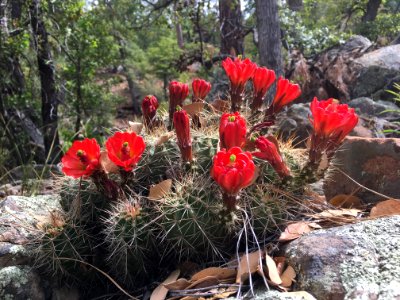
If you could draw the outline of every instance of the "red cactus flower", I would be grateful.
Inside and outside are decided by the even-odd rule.
[[[183,104],[184,100],[188,97],[189,93],[189,89],[188,85],[180,82],[175,81],[171,81],[169,85],[169,119],[172,123],[173,115],[177,106],[183,106]]]
[[[208,82],[202,79],[197,78],[192,81],[192,84],[193,98],[192,102],[200,102],[204,101],[204,100],[210,91],[211,89],[211,83]]]
[[[254,90],[253,97],[253,101],[250,106],[253,111],[255,111],[259,109],[262,105],[263,101],[263,99],[268,90],[274,82],[276,80],[276,76],[274,71],[269,69],[265,67],[257,67],[254,73],[253,78],[253,84]]]
[[[280,112],[282,108],[293,101],[301,95],[301,90],[299,84],[293,84],[288,80],[281,77],[278,79],[276,93],[272,103],[266,112],[266,119],[274,119],[275,115]]]
[[[74,141],[72,145],[62,158],[62,170],[65,175],[70,176],[75,178],[86,177],[92,175],[94,171],[98,169],[100,165],[100,147],[95,139],[90,139],[86,138],[81,141]]]
[[[327,151],[328,158],[332,157],[337,148],[342,142],[346,135],[349,134],[358,123],[358,116],[355,114],[354,109],[350,108],[345,104],[339,104],[338,100],[332,98],[320,101],[315,97],[310,105],[313,119],[310,120],[313,126],[313,131],[311,138],[310,160],[314,162],[318,162],[321,156],[323,151]]]
[[[159,105],[158,101],[156,97],[152,95],[147,95],[143,100],[141,106],[144,120],[144,124],[149,127],[152,123],[156,115],[157,110],[159,106]]]
[[[247,133],[246,120],[237,112],[233,113],[224,113],[221,118],[220,123],[219,131],[220,141],[220,147],[223,148],[229,149],[233,147],[241,147],[245,144],[246,140],[246,131]]]
[[[108,156],[111,161],[118,166],[122,167],[126,171],[130,172],[140,159],[142,154],[144,151],[146,146],[142,137],[133,132],[117,132],[106,141],[106,145]]]
[[[222,62],[222,65],[230,81],[230,92],[232,104],[231,111],[239,111],[243,100],[243,95],[246,84],[248,80],[252,78],[257,65],[248,59],[243,59],[239,56],[233,60],[229,57]]]
[[[173,117],[173,121],[176,132],[177,137],[178,145],[180,149],[182,158],[184,162],[190,162],[193,160],[192,153],[192,143],[190,133],[190,121],[188,116],[185,110],[183,110],[178,106],[176,111]]]
[[[284,162],[279,152],[278,146],[267,138],[263,136],[259,136],[255,141],[255,145],[259,152],[252,152],[253,156],[268,161],[281,178],[284,178],[290,176],[290,172],[288,168]]]
[[[224,202],[228,209],[234,209],[236,205],[236,200],[239,193],[243,188],[245,188],[251,184],[255,175],[255,165],[252,159],[251,153],[247,152],[242,152],[241,148],[237,147],[234,147],[229,150],[222,149],[222,151],[218,152],[214,158],[211,173],[212,178],[219,184],[223,191]]]

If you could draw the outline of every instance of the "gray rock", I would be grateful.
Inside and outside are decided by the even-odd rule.
[[[347,137],[343,144],[336,153],[329,169],[325,177],[324,186],[324,192],[327,200],[339,194],[353,194],[359,197],[363,202],[372,204],[384,199],[384,197],[370,191],[372,190],[392,198],[400,198],[400,178],[399,174],[400,166],[400,139],[392,138],[381,139],[353,137]],[[357,184],[354,181],[369,189],[362,188]]]
[[[395,103],[387,101],[377,100],[379,101],[374,101],[370,98],[366,97],[361,97],[351,100],[348,104],[349,106],[355,109],[357,113],[371,117],[383,118],[387,120],[393,120],[400,119],[400,112],[384,112],[391,110],[400,110],[400,108]]]
[[[323,230],[318,230],[305,235],[290,243],[286,250],[286,256],[298,275],[295,289],[308,291],[320,300],[358,299],[366,300],[371,299],[387,300],[400,299],[400,216],[365,221],[354,224]]]
[[[0,298],[6,300],[24,300],[28,299],[35,300],[40,300],[45,299],[45,295],[43,287],[42,287],[40,278],[36,272],[27,266],[11,266],[0,269]]]

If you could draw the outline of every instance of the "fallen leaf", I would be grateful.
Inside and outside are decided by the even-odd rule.
[[[140,134],[141,133],[143,128],[143,124],[139,122],[134,122],[128,121],[129,126],[128,131],[133,132],[137,134]]]
[[[185,289],[201,288],[205,287],[209,287],[217,285],[220,283],[217,277],[212,276],[208,276],[199,279],[194,282],[193,282]]]
[[[266,255],[266,263],[268,272],[268,276],[271,281],[277,285],[279,285],[283,282],[282,281],[279,275],[279,272],[276,265],[274,260],[267,254]]]
[[[307,292],[305,291],[297,291],[293,292],[284,292],[281,294],[283,298],[287,298],[285,297],[288,296],[288,298],[293,299],[312,300],[317,300],[316,298]]]
[[[203,111],[204,107],[205,104],[202,102],[196,102],[183,106],[182,109],[184,110],[192,117],[196,115],[197,115]]]
[[[395,215],[400,215],[400,200],[396,199],[390,199],[378,203],[372,208],[370,213],[370,217],[377,217]]]
[[[168,293],[168,289],[164,287],[164,285],[175,281],[178,279],[180,272],[179,270],[175,270],[169,275],[167,279],[163,280],[165,281],[159,285],[152,293],[150,297],[150,300],[164,300],[166,297]]]
[[[294,268],[290,266],[288,266],[282,274],[281,277],[282,281],[281,285],[284,287],[285,287],[289,288],[292,284],[296,276],[296,274]]]
[[[280,275],[283,273],[285,265],[286,259],[286,257],[274,257],[273,259],[276,264],[279,276]]]
[[[190,286],[191,282],[184,278],[181,278],[173,282],[167,284],[163,284],[165,285],[163,286],[169,290],[183,290]]]
[[[249,275],[254,273],[258,270],[257,269],[260,264],[261,257],[263,257],[263,251],[259,250],[258,251],[247,254],[245,254],[240,258],[240,262],[238,268],[236,279],[236,283],[240,284],[241,283],[248,279]]]
[[[161,199],[171,191],[172,185],[172,181],[171,179],[167,179],[151,187],[150,188],[149,194],[148,198],[151,200],[159,200]]]
[[[309,226],[308,222],[303,221],[290,224],[286,227],[284,232],[282,232],[278,240],[278,241],[282,242],[289,241],[296,239],[306,233],[310,232],[311,230],[310,226]]]
[[[220,99],[215,99],[211,104],[212,107],[216,110],[220,112],[228,112],[230,109],[230,105],[229,101],[222,100]]]
[[[315,222],[309,222],[308,224],[310,228],[315,229],[322,229],[322,226]]]
[[[192,282],[208,276],[213,276],[221,280],[230,278],[234,278],[237,272],[237,271],[233,269],[223,268],[214,267],[210,267],[203,270],[193,275],[191,278]]]
[[[164,135],[163,135],[157,139],[154,145],[157,146],[159,146],[163,144],[168,141],[168,140],[174,136],[174,132],[170,131],[172,132],[169,132]]]
[[[116,165],[110,160],[108,156],[107,151],[101,151],[100,160],[100,162],[101,166],[106,173],[117,173],[119,169],[117,165]]]
[[[357,217],[361,210],[357,209],[340,209],[334,210],[336,209],[329,209],[331,210],[326,210],[316,214],[313,214],[312,217],[317,218],[323,218],[340,217],[349,216],[353,217]]]
[[[360,198],[357,197],[352,195],[339,194],[329,200],[329,203],[336,207],[343,208],[355,208],[360,209],[362,208],[362,204]]]

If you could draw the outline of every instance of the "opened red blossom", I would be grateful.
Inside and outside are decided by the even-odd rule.
[[[310,120],[313,126],[313,132],[311,138],[311,142],[310,159],[317,162],[321,156],[322,151],[327,151],[328,157],[331,157],[336,149],[342,142],[346,135],[348,135],[358,123],[358,117],[353,109],[348,107],[346,104],[340,104],[338,100],[332,98],[320,101],[315,97],[310,105],[312,116]]]
[[[145,143],[142,137],[133,132],[116,132],[113,136],[109,138],[106,142],[107,153],[109,158],[112,162],[118,166],[122,167],[126,171],[131,171],[138,162],[140,160],[141,156],[145,149]]]
[[[100,166],[100,147],[95,139],[90,139],[86,138],[81,141],[74,141],[72,145],[62,158],[62,170],[65,175],[70,176],[75,178],[86,177],[92,175]]]
[[[243,152],[241,148],[237,147],[234,147],[229,150],[222,149],[214,158],[211,173],[212,178],[216,181],[227,195],[238,195],[241,190],[251,184],[255,175],[255,165],[252,159],[251,153],[247,152]]]
[[[296,99],[301,95],[301,90],[299,85],[291,83],[289,80],[279,77],[277,84],[276,93],[272,103],[266,112],[266,119],[274,119],[275,115],[281,111],[283,107],[294,101]]]
[[[246,120],[237,112],[233,113],[224,113],[221,118],[220,123],[219,131],[220,141],[220,147],[223,148],[229,149],[233,147],[241,147],[245,144],[246,140],[246,135],[247,131]]]
[[[180,148],[182,159],[185,162],[190,162],[193,160],[192,153],[192,144],[190,132],[190,120],[185,110],[181,109],[178,105],[176,113],[174,113],[173,120],[177,138],[179,148]]]
[[[204,100],[210,91],[211,89],[211,83],[208,82],[202,79],[197,78],[192,81],[192,83],[193,99],[192,97],[193,102],[200,102],[204,101]]]
[[[257,67],[255,70],[252,80],[253,80],[253,89],[254,87],[253,96],[253,100],[250,106],[253,111],[258,110],[262,106],[264,97],[269,89],[276,79],[275,71],[269,69],[265,67]]]
[[[274,142],[263,136],[261,136],[256,139],[255,144],[256,147],[259,151],[251,153],[256,157],[268,161],[281,178],[285,177],[290,176],[290,172],[287,166],[283,160],[281,155],[280,155],[278,146]]]

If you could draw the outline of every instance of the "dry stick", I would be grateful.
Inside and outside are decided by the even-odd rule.
[[[131,299],[139,300],[127,292],[111,277],[108,274],[91,264],[81,260],[64,257],[61,257],[57,259],[61,260],[74,261],[85,264],[86,265],[91,267],[100,273],[108,279],[122,292]]]
[[[350,177],[350,176],[340,169],[336,167],[332,167],[335,169],[341,173],[341,174],[345,176],[354,183],[360,187],[370,192],[387,199],[391,199],[394,198],[380,193],[369,188],[361,184],[354,179]]]

